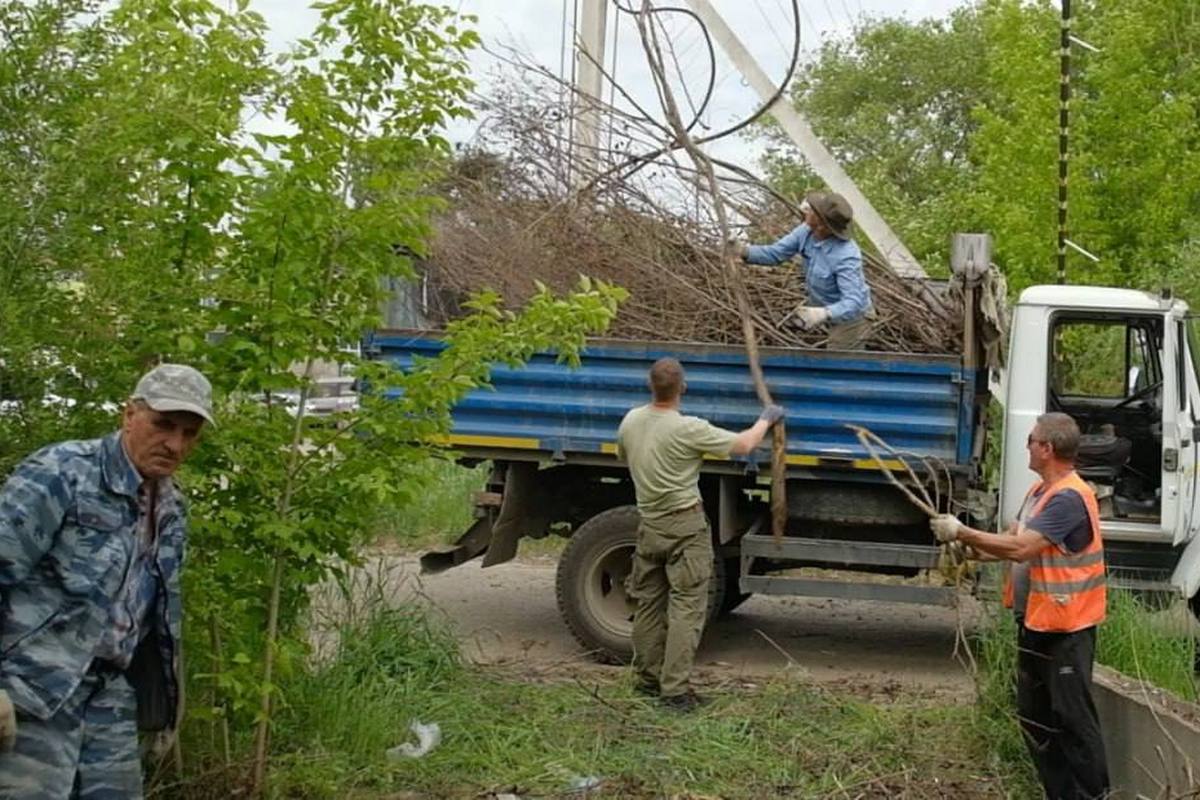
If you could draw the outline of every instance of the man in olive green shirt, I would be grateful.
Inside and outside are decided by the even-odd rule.
[[[665,706],[687,711],[703,702],[689,687],[689,679],[707,611],[708,585],[712,574],[713,551],[708,520],[701,503],[698,481],[704,455],[720,458],[749,453],[759,445],[772,424],[785,414],[779,406],[768,406],[753,426],[737,433],[719,428],[704,420],[679,413],[681,397],[686,389],[683,368],[675,358],[662,358],[651,367],[648,380],[654,401],[626,413],[617,436],[618,456],[627,463],[634,483],[641,521],[628,591],[637,602],[632,635],[639,691],[659,696]]]

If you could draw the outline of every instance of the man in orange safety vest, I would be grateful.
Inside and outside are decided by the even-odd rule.
[[[1097,625],[1106,618],[1106,574],[1098,507],[1093,489],[1073,470],[1081,433],[1075,421],[1066,414],[1054,412],[1040,415],[1027,441],[1029,467],[1041,477],[1028,493],[1017,519],[1002,535],[970,529],[949,513],[931,519],[931,527],[940,542],[958,541],[989,557],[1012,562],[1004,587],[1004,604],[1014,611],[1018,627],[1017,705],[1020,722],[1046,795],[1051,800],[1078,800],[1106,797],[1110,790],[1105,751],[1091,689]]]

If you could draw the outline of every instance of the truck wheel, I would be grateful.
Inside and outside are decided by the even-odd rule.
[[[724,589],[717,611],[716,617],[720,618],[730,614],[743,603],[753,595],[748,592],[741,592],[739,585],[740,575],[740,559],[736,556],[721,560],[723,576],[722,581]],[[718,576],[718,572],[714,571],[714,576]]]
[[[630,573],[639,519],[636,506],[621,506],[604,511],[586,521],[571,537],[559,560],[556,576],[556,597],[560,613],[575,638],[599,660],[610,663],[626,663],[632,658],[631,631],[635,603],[626,595],[625,580]]]
[[[636,506],[620,506],[600,513],[587,520],[572,536],[560,557],[556,575],[556,598],[560,613],[576,640],[598,660],[607,663],[628,663],[632,657],[632,619],[636,604],[626,593],[625,581],[631,570],[639,520]],[[726,587],[725,564],[718,561],[715,565],[709,595],[709,620],[721,606]]]

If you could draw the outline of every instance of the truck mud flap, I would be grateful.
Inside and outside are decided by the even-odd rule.
[[[483,554],[483,567],[509,562],[516,554],[519,540],[529,530],[545,528],[545,511],[538,499],[538,465],[533,462],[510,462],[504,473],[503,495],[498,511],[490,509],[482,516],[452,545],[436,547],[420,557],[422,574],[437,574]]]
[[[459,565],[476,557],[487,549],[494,533],[490,515],[476,519],[473,525],[452,545],[444,545],[431,549],[420,557],[421,574],[437,574]]]
[[[537,524],[531,518],[538,507],[537,488],[538,464],[534,462],[510,462],[506,472],[502,502],[492,529],[491,541],[484,555],[483,566],[487,567],[507,562],[516,555],[518,542],[522,535]],[[544,527],[545,521],[541,519],[540,524]]]

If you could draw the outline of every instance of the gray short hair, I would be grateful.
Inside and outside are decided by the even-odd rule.
[[[1062,460],[1074,462],[1078,452],[1081,435],[1080,430],[1076,422],[1070,415],[1060,412],[1049,412],[1037,417],[1035,428],[1040,432],[1042,440],[1050,444],[1056,457]]]

